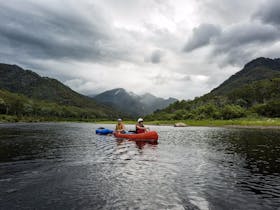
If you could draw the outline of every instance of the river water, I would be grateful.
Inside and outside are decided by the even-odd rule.
[[[113,129],[113,125],[99,125],[87,123],[46,123],[22,124],[0,124],[0,209],[204,209],[224,210],[231,209],[280,209],[280,130],[268,130],[204,127],[195,127],[177,128],[165,126],[151,126],[152,129],[159,132],[159,144],[140,143],[124,140],[118,140],[111,136],[101,136],[95,135],[95,129],[101,126]]]

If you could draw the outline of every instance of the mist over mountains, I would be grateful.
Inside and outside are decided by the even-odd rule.
[[[117,110],[129,115],[130,116],[144,116],[148,114],[151,114],[153,111],[162,109],[178,100],[174,98],[171,98],[165,99],[158,97],[157,97],[149,93],[146,93],[142,95],[138,95],[132,92],[129,92],[122,88],[117,88],[115,89],[109,90],[97,95],[93,97],[94,100],[98,102],[112,107]]]

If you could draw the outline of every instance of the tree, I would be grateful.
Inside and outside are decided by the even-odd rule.
[[[261,104],[255,105],[252,109],[259,114],[263,116],[270,117],[280,117],[280,100],[276,100],[278,101],[270,101],[266,104]]]
[[[0,97],[0,114],[7,114],[7,105],[4,99]]]
[[[230,119],[244,117],[245,115],[245,110],[241,107],[237,105],[226,105],[221,111],[221,115],[223,119]]]

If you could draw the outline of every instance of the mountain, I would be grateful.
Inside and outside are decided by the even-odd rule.
[[[158,109],[162,109],[166,107],[170,104],[178,100],[173,98],[166,99],[160,98],[153,95],[147,93],[143,95],[137,95],[132,92],[127,92],[125,89],[121,88],[117,88],[115,89],[109,90],[102,93],[94,97],[95,100],[99,102],[113,107],[122,112],[126,113],[132,117],[139,116],[144,116],[148,114],[150,114],[154,111]]]
[[[54,103],[63,106],[67,106],[76,107],[84,109],[84,112],[90,112],[92,117],[94,115],[97,117],[101,116],[104,117],[108,117],[112,118],[119,114],[111,108],[97,103],[91,98],[80,94],[72,90],[57,80],[50,78],[46,77],[42,77],[35,73],[29,70],[25,70],[18,66],[14,65],[4,64],[0,64],[0,89],[5,90],[11,93],[17,93],[27,97],[39,101],[43,101],[49,103]]]
[[[146,119],[151,120],[174,120],[195,119],[199,120],[204,119],[229,119],[252,116],[280,117],[280,59],[271,59],[262,57],[254,60],[245,65],[243,69],[235,74],[209,93],[189,101],[184,100],[175,102],[164,109],[155,112],[151,115],[147,116]]]
[[[137,98],[137,96],[135,96],[127,92],[123,89],[121,88],[116,88],[118,89],[109,90],[102,93],[94,97],[94,100],[102,104],[105,104],[109,106],[113,107],[118,110],[126,113],[131,116],[135,115],[137,116],[141,114],[139,113],[144,113],[144,108],[143,104],[140,104]]]
[[[150,113],[156,110],[159,110],[165,108],[169,105],[177,101],[177,99],[170,97],[167,99],[160,98],[153,95],[149,93],[147,93],[140,96],[140,102],[146,106]]]
[[[265,79],[272,79],[278,77],[280,77],[280,59],[272,59],[261,57],[252,61],[245,65],[243,69],[232,76],[215,89],[211,91],[211,93],[219,95],[224,94],[226,94],[230,92],[234,89],[239,88],[245,85],[247,85],[253,82],[259,81]]]
[[[50,78],[46,77],[42,77],[35,73],[29,70],[25,70],[15,65],[0,64],[0,73],[1,77],[0,82],[0,88],[7,90],[11,92],[18,93],[22,94],[31,98],[53,102],[60,104],[67,105],[71,105],[81,107],[90,107],[94,108],[98,106],[91,98],[84,96],[72,90],[57,80]]]

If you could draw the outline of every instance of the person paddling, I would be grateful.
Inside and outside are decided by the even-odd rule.
[[[116,129],[115,127],[115,132],[123,133],[127,133],[125,131],[125,127],[122,121],[122,119],[118,119],[117,122]]]
[[[140,117],[137,121],[138,123],[136,125],[136,133],[144,133],[150,130],[149,129],[149,128],[144,126],[143,122],[145,121],[141,118]]]

